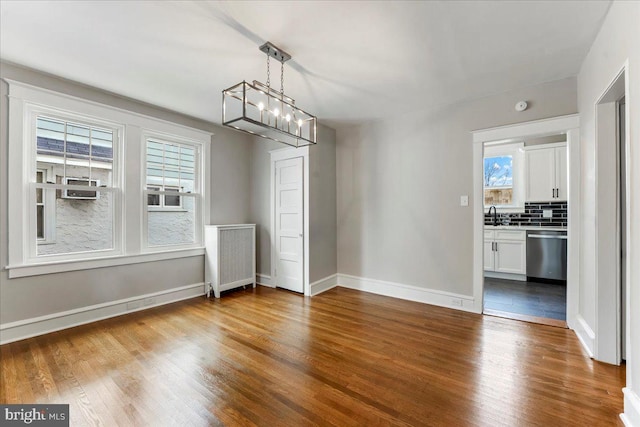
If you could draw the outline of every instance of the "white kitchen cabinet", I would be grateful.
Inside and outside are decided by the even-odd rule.
[[[494,272],[526,275],[526,236],[524,230],[484,230],[484,270]]]
[[[484,242],[484,271],[495,271],[495,253],[493,249],[494,247],[494,243],[493,239],[489,240],[485,239]]]
[[[526,201],[567,201],[567,151],[566,144],[558,145],[554,144],[551,146],[538,146],[528,147],[525,154],[526,184]]]

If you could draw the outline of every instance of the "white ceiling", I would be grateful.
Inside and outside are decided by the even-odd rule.
[[[298,105],[332,126],[397,115],[414,108],[429,109],[447,104],[576,75],[608,9],[610,1],[432,1],[428,2],[332,1],[237,2],[99,1],[39,2],[1,0],[0,5],[0,58],[220,124],[222,90],[242,80],[266,81],[266,57],[257,47],[268,40],[294,56],[285,66],[285,93],[295,99]],[[272,61],[272,80],[279,89],[279,63]]]

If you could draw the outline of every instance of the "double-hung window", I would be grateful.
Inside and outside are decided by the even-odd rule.
[[[35,193],[36,226],[30,228],[31,256],[37,258],[57,255],[61,258],[84,252],[95,254],[105,251],[110,252],[119,250],[115,237],[116,198],[113,193],[118,190],[114,183],[114,166],[117,172],[118,165],[114,161],[114,142],[118,135],[118,128],[51,110],[33,113],[29,124],[35,127],[35,137],[29,142],[35,146],[30,160],[31,164],[36,164]],[[44,240],[46,228],[52,229],[49,236],[56,236]],[[85,187],[97,187],[87,192]],[[44,245],[36,240],[42,238]]]
[[[206,132],[9,80],[9,196],[9,262],[7,267],[10,277],[24,276],[199,255],[203,253],[202,243],[208,203],[204,200],[206,177],[204,165],[211,136]]]
[[[199,145],[184,140],[148,135],[145,139],[146,151],[145,149],[146,166],[145,170],[147,227],[146,239],[148,247],[176,246],[192,244],[199,238],[196,232],[200,227],[197,213],[200,203],[200,171],[197,166],[200,161],[200,152]]]
[[[118,190],[114,177],[114,167],[116,176],[118,167],[115,155],[116,140],[120,137],[118,127],[95,120],[48,108],[36,107],[27,116],[30,137],[28,141],[28,179],[31,183],[30,198],[31,213],[28,228],[28,258],[32,260],[65,260],[85,256],[95,256],[116,253],[120,250],[115,231],[118,201],[115,194]],[[86,187],[97,187],[87,192]]]

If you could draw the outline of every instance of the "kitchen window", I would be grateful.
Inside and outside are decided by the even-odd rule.
[[[483,179],[483,192],[485,209],[495,205],[501,212],[522,212],[524,208],[524,142],[492,145],[487,143],[484,148]]]
[[[485,157],[484,162],[484,200],[485,206],[507,206],[513,204],[513,156],[509,155],[503,155],[505,156]]]

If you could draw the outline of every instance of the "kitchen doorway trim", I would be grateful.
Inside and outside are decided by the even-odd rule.
[[[483,313],[483,240],[484,217],[482,172],[484,143],[489,142],[502,141],[506,142],[565,133],[567,137],[568,161],[568,225],[567,230],[569,238],[568,244],[567,271],[567,326],[574,330],[591,356],[595,334],[579,314],[578,310],[580,235],[580,173],[580,149],[579,114],[569,115],[480,130],[472,131],[473,141],[473,201],[473,232],[474,236],[473,269],[474,312]]]

